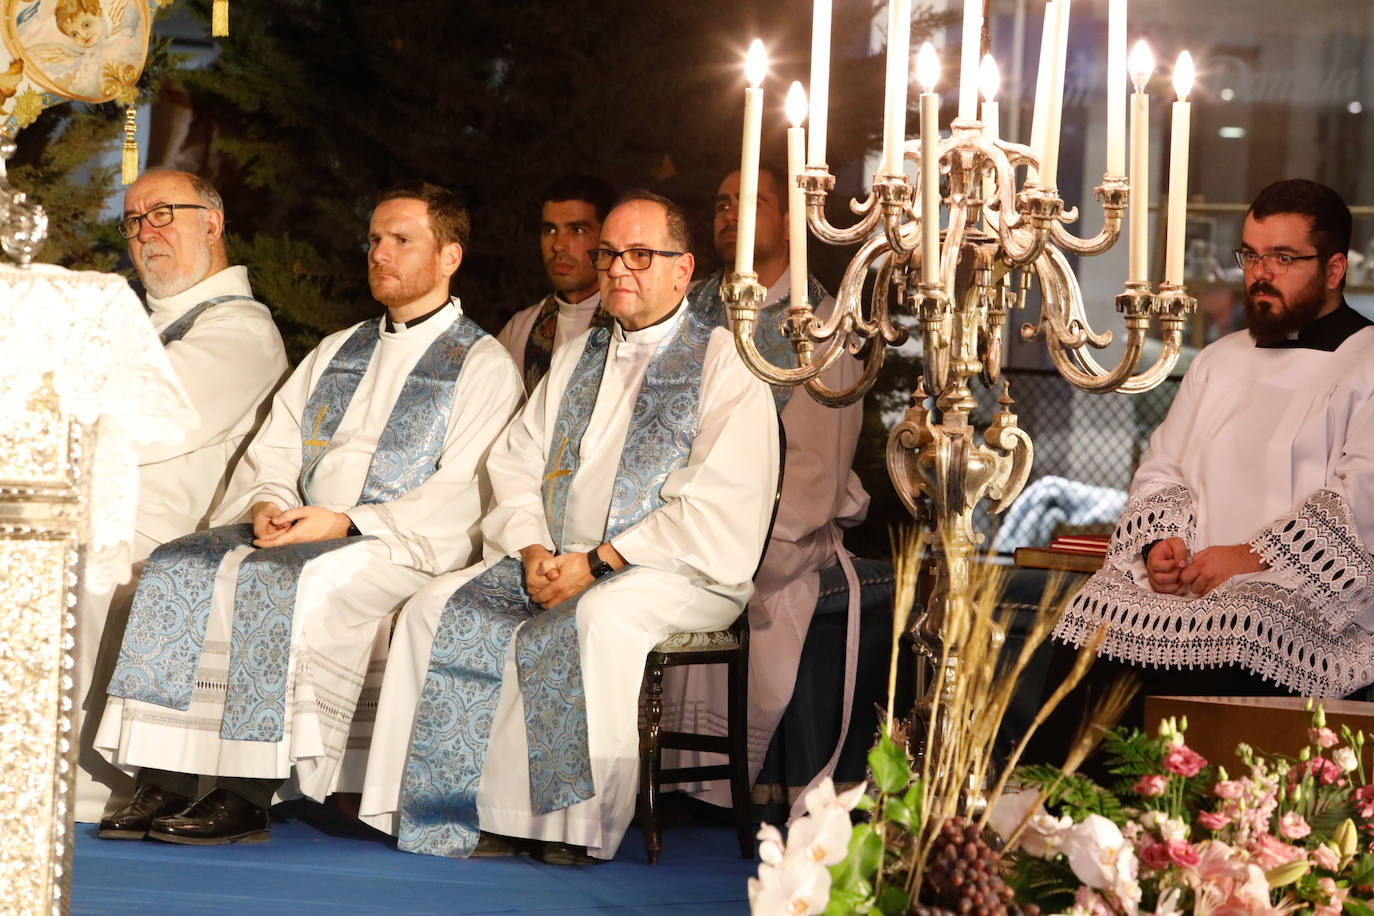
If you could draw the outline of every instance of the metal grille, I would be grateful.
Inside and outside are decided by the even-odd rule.
[[[1029,480],[1021,495],[1003,514],[992,516],[981,502],[974,518],[975,527],[997,552],[1010,552],[1019,546],[1044,546],[1059,526],[1087,527],[1109,532],[1123,508],[1129,484],[1156,426],[1163,420],[1178,388],[1178,379],[1168,379],[1150,391],[1135,395],[1086,393],[1075,388],[1054,372],[1044,370],[1005,370],[1014,410],[1034,444],[1034,459]],[[973,392],[980,405],[973,418],[977,429],[986,428],[996,411],[998,392],[974,383]]]

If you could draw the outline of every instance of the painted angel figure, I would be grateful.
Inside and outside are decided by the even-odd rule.
[[[127,0],[57,0],[51,6],[52,20],[41,15],[45,4],[41,1],[20,12],[16,19],[19,33],[30,58],[41,70],[46,79],[60,90],[76,97],[98,99],[108,95],[102,88],[102,75],[108,64],[127,61],[137,65],[142,52],[139,42],[139,13]]]

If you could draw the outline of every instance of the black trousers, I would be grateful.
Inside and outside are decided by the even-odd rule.
[[[270,808],[272,796],[285,780],[270,778],[215,777],[215,786],[227,790],[253,805],[262,808]],[[145,767],[140,769],[138,776],[138,785],[149,784],[159,789],[194,799],[199,795],[199,775]]]

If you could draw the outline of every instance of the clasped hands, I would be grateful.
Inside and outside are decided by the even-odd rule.
[[[255,504],[250,512],[254,536],[254,546],[264,548],[311,542],[346,537],[352,523],[348,515],[316,506],[303,506],[283,511],[275,502],[263,501]]]
[[[1212,546],[1198,552],[1190,560],[1185,542],[1180,537],[1171,537],[1157,543],[1150,549],[1146,562],[1146,571],[1152,589],[1157,593],[1206,595],[1233,576],[1260,571],[1268,567],[1253,551],[1248,544]]]
[[[555,555],[539,543],[521,549],[520,554],[524,567],[526,588],[533,600],[545,609],[549,609],[581,593],[594,582],[587,553],[579,551]],[[600,547],[601,554],[616,570],[626,562],[610,544]]]

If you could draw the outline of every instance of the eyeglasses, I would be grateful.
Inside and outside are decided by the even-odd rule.
[[[178,209],[197,209],[206,210],[211,209],[203,205],[193,204],[163,204],[141,214],[127,217],[117,222],[116,227],[121,235],[126,239],[131,239],[138,235],[141,229],[141,223],[146,220],[148,225],[153,228],[160,228],[168,225],[174,220],[174,211]]]
[[[1236,265],[1246,271],[1254,271],[1261,263],[1273,276],[1281,276],[1286,274],[1294,262],[1320,259],[1319,254],[1297,256],[1284,253],[1261,254],[1245,248],[1234,249],[1233,254]]]
[[[645,270],[652,264],[654,254],[666,257],[677,257],[686,253],[681,251],[668,251],[637,247],[620,251],[604,248],[589,249],[588,253],[592,266],[599,271],[609,270],[615,259],[619,256],[628,270]]]

